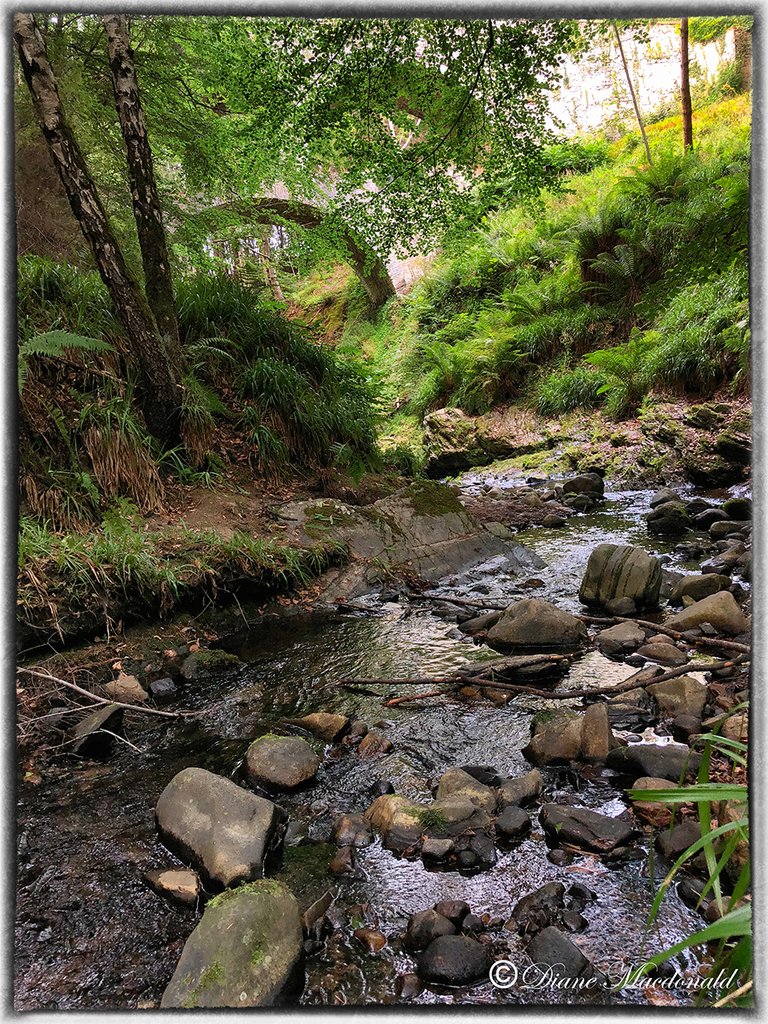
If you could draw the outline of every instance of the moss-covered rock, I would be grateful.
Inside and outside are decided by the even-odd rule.
[[[177,967],[162,997],[161,1009],[181,1008],[186,1009],[228,1007],[242,1008],[274,1005],[296,977],[302,954],[302,933],[298,903],[292,893],[280,882],[265,880],[227,891],[209,902],[201,920],[186,943]]]

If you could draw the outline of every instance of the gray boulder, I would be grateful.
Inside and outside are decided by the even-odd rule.
[[[646,517],[648,530],[652,535],[680,537],[691,528],[691,520],[684,505],[678,501],[669,501],[654,508]]]
[[[507,840],[518,839],[531,830],[531,822],[528,814],[520,806],[510,805],[497,818],[495,825],[497,835]]]
[[[687,821],[679,824],[658,834],[655,841],[656,848],[663,857],[670,862],[674,862],[692,845],[701,837],[701,827],[697,822]]]
[[[576,647],[586,637],[586,628],[583,622],[572,615],[557,608],[549,602],[538,598],[517,601],[506,609],[497,623],[488,631],[487,638],[489,645],[501,649],[529,648]]]
[[[595,638],[599,650],[607,657],[618,658],[637,649],[645,640],[645,631],[634,622],[622,622],[599,632]]]
[[[666,666],[677,667],[688,663],[688,656],[671,642],[667,643],[650,643],[638,649],[637,653],[638,655],[658,664]]]
[[[682,632],[699,626],[707,621],[722,634],[736,636],[745,631],[747,623],[743,614],[733,595],[727,591],[721,591],[694,603],[673,616],[665,622],[666,626]]]
[[[223,887],[231,886],[261,878],[267,856],[279,846],[281,825],[285,817],[284,812],[273,803],[241,788],[230,780],[199,768],[190,767],[177,774],[163,790],[156,807],[156,823],[162,840],[169,849],[204,873],[208,880]]]
[[[587,978],[592,973],[593,968],[590,962],[573,942],[555,926],[549,926],[533,936],[528,946],[527,953],[533,963],[553,969],[555,979],[565,979]]]
[[[457,934],[457,927],[448,919],[432,908],[415,914],[410,917],[403,941],[406,948],[412,950],[421,950],[425,948],[436,939],[442,936],[453,935]]]
[[[670,680],[651,685],[647,688],[649,693],[665,713],[672,717],[683,715],[691,716],[700,720],[703,712],[707,696],[707,687],[705,683],[686,675]]]
[[[662,487],[653,494],[649,503],[652,509],[664,504],[671,502],[680,504],[684,504],[679,494],[675,491],[668,487]]]
[[[610,725],[607,704],[592,704],[583,714],[571,711],[556,712],[551,716],[537,716],[533,722],[533,733],[529,742],[522,750],[523,756],[533,764],[542,765],[565,763],[576,760],[600,762],[605,760],[609,752],[618,742],[613,735]]]
[[[453,986],[463,986],[487,979],[491,963],[491,955],[488,947],[469,937],[456,935],[449,935],[436,938],[418,958],[417,972],[424,981]]]
[[[186,943],[175,971],[162,997],[160,1009],[229,1008],[243,1008],[275,1005],[296,976],[301,961],[303,937],[298,903],[292,893],[278,881],[264,880],[224,892],[208,903],[201,920]]]
[[[543,780],[540,772],[534,768],[525,775],[504,780],[498,790],[498,801],[501,808],[529,803],[536,799],[541,793],[543,786]]]
[[[597,545],[590,555],[579,592],[579,600],[584,604],[591,607],[605,606],[609,600],[626,598],[632,600],[637,607],[654,607],[658,604],[661,581],[661,564],[655,556],[650,555],[640,546],[606,544]]]
[[[496,809],[496,796],[490,787],[482,784],[466,772],[459,768],[450,768],[442,775],[437,789],[436,798],[441,799],[456,794],[460,794],[478,806],[491,813]]]
[[[265,735],[254,741],[248,748],[245,761],[246,774],[251,785],[282,789],[293,789],[313,779],[322,762],[306,741],[298,737],[288,736]]]
[[[604,494],[604,485],[603,478],[597,473],[591,473],[591,472],[572,477],[564,481],[562,486],[563,494],[576,494],[585,495],[595,498],[602,498]]]
[[[679,782],[684,772],[689,776],[694,776],[700,763],[700,756],[691,752],[688,747],[678,743],[659,744],[633,743],[626,747],[616,747],[610,751],[606,762],[608,766],[623,774],[635,777],[646,776],[665,778],[675,782]]]
[[[674,605],[682,605],[684,597],[691,597],[695,602],[703,599],[722,590],[727,590],[731,583],[730,577],[714,573],[686,576],[675,585],[670,596],[670,603]]]
[[[565,843],[598,853],[608,853],[617,847],[625,845],[636,833],[634,826],[622,818],[610,817],[582,807],[573,807],[549,803],[542,806],[539,817],[546,836],[558,844]]]

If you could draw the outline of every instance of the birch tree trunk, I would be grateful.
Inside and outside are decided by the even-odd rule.
[[[140,96],[127,20],[124,15],[103,15],[102,20],[106,32],[113,89],[118,116],[126,148],[133,209],[144,271],[146,295],[170,360],[177,367],[182,362],[172,276],[155,177],[153,163]]]
[[[271,290],[275,301],[284,302],[284,294],[275,270],[272,258],[272,251],[269,238],[269,232],[262,234],[260,245],[260,253],[266,282]]]
[[[149,431],[159,440],[168,445],[178,444],[181,424],[181,391],[173,367],[169,361],[145,296],[129,271],[80,148],[65,118],[54,73],[48,59],[45,43],[32,15],[16,13],[13,20],[13,28],[23,74],[31,94],[36,115],[74,215],[91,250],[100,275],[109,292],[115,312],[125,331],[140,374],[137,394]]]

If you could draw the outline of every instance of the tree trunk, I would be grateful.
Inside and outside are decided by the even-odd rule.
[[[275,270],[272,258],[272,252],[269,237],[269,232],[262,235],[260,243],[260,253],[266,282],[271,289],[274,300],[280,302],[284,301],[284,294]]]
[[[90,247],[101,277],[109,292],[117,316],[124,328],[140,373],[138,396],[149,432],[168,446],[178,444],[181,421],[181,392],[159,336],[158,331],[145,297],[128,269],[79,146],[64,116],[55,76],[48,60],[45,43],[31,14],[15,14],[13,25],[22,71],[30,91],[38,120],[73,212]]]
[[[626,59],[618,27],[614,22],[613,25],[614,32],[622,62],[637,121],[642,138],[649,166],[653,164],[648,141],[639,106],[631,76]]]
[[[170,360],[178,368],[181,364],[181,351],[172,276],[152,158],[140,96],[126,17],[122,15],[104,15],[102,19],[106,32],[115,103],[126,147],[133,208],[144,271],[146,295]]]
[[[750,30],[741,26],[735,26],[733,30],[734,36],[735,61],[738,69],[740,80],[740,87],[743,92],[751,88],[752,69],[752,46]]]
[[[213,210],[231,210],[238,213],[245,223],[274,225],[283,222],[294,223],[305,228],[318,227],[328,215],[323,209],[301,201],[274,197],[266,197],[245,201],[239,201],[217,205]],[[344,225],[340,225],[340,236],[347,251],[347,261],[358,277],[366,292],[371,309],[376,309],[395,294],[395,289],[384,262],[363,243],[356,234]],[[210,211],[202,211],[198,216],[203,220]]]
[[[692,106],[689,75],[689,39],[688,18],[682,18],[680,28],[681,52],[681,103],[684,151],[693,150],[693,135]]]

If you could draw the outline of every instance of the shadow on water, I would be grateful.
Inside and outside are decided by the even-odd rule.
[[[377,726],[394,743],[390,754],[367,762],[345,746],[325,758],[314,787],[279,799],[293,820],[305,823],[314,844],[287,849],[282,874],[304,907],[333,884],[340,905],[366,925],[382,929],[389,942],[377,957],[369,954],[351,936],[344,946],[308,959],[304,1002],[393,1003],[395,975],[414,968],[397,939],[410,914],[444,898],[464,898],[475,912],[505,918],[518,898],[547,881],[586,882],[599,897],[586,912],[590,927],[573,939],[596,964],[615,973],[616,959],[639,960],[653,888],[646,859],[611,868],[591,856],[579,856],[566,868],[550,863],[536,819],[531,837],[501,856],[493,869],[473,877],[426,871],[420,861],[397,860],[377,842],[359,854],[356,877],[334,882],[327,872],[331,824],[339,811],[362,811],[371,803],[370,787],[379,780],[392,782],[397,793],[427,801],[442,770],[457,764],[488,764],[511,776],[529,770],[519,750],[527,741],[531,713],[543,704],[528,698],[503,707],[443,700],[414,707],[383,708],[386,686],[373,695],[349,692],[338,685],[343,678],[436,675],[492,653],[454,637],[452,626],[429,613],[384,604],[376,614],[294,618],[263,624],[229,642],[246,664],[217,678],[185,684],[179,703],[188,708],[213,707],[200,722],[165,725],[146,719],[130,723],[128,737],[143,753],[120,746],[105,765],[64,761],[38,785],[22,780],[18,788],[19,892],[17,907],[16,1005],[18,1009],[156,1006],[197,915],[171,906],[144,886],[142,871],[176,863],[155,837],[153,807],[164,786],[181,769],[194,764],[236,779],[248,742],[287,718],[316,710],[339,711]],[[575,517],[559,530],[534,529],[518,536],[547,562],[538,594],[572,610],[589,550],[602,541],[638,543],[663,554],[674,546],[649,540],[642,521],[650,491],[610,493],[599,511]],[[598,773],[576,793],[569,777],[553,769],[545,771],[547,788],[562,802],[580,802],[616,815],[625,807],[609,776]],[[594,995],[505,992],[486,984],[456,993],[424,991],[417,1002],[493,1003],[590,1002]],[[651,953],[698,928],[701,921],[672,894],[665,901],[646,951]],[[631,671],[592,652],[575,663],[564,685],[623,679]],[[610,996],[618,1002],[643,1001],[637,992]],[[519,940],[509,933],[512,952],[520,952]]]

